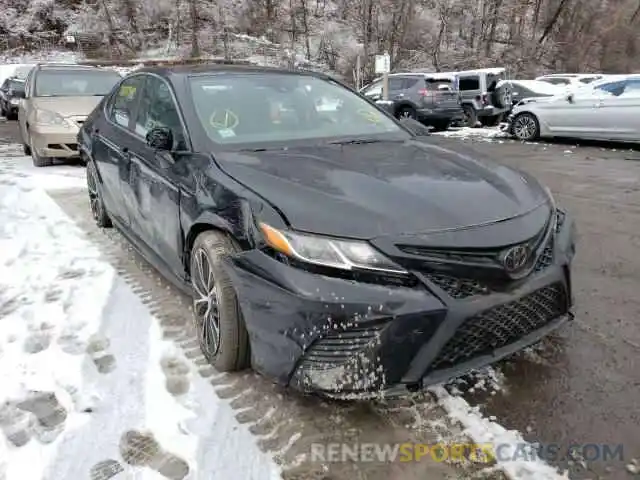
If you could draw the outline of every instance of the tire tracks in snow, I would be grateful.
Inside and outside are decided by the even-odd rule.
[[[459,427],[450,420],[446,413],[429,394],[417,394],[401,399],[373,402],[348,402],[330,401],[311,396],[305,396],[277,385],[251,371],[230,374],[216,372],[200,352],[192,323],[190,300],[161,277],[115,229],[100,229],[93,223],[84,189],[50,191],[49,194],[86,234],[159,321],[165,338],[173,340],[196,366],[200,375],[210,381],[216,394],[229,402],[235,410],[238,422],[249,426],[261,450],[269,453],[282,468],[285,480],[339,479],[422,480],[449,478],[505,478],[503,474],[474,464],[456,465],[435,461],[427,456],[416,462],[311,462],[311,444],[341,442],[351,445],[359,443],[391,444],[409,442],[433,444],[455,442],[471,443]],[[180,386],[174,370],[173,383],[167,378],[167,388]],[[165,365],[162,370],[172,370]]]

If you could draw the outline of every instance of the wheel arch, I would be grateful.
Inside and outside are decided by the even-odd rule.
[[[222,218],[211,212],[205,212],[193,223],[192,223],[186,232],[184,239],[183,266],[186,278],[190,278],[190,268],[191,252],[196,239],[201,233],[208,231],[215,231],[220,232],[230,237],[234,242],[239,243],[230,224]]]
[[[413,104],[409,101],[405,100],[397,103],[394,108],[394,117],[403,107],[408,107],[416,111],[416,108],[414,104]]]

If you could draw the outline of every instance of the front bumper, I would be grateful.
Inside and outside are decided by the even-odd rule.
[[[321,393],[333,397],[359,398],[418,390],[428,385],[447,380],[494,362],[536,342],[571,318],[572,301],[570,265],[574,249],[573,226],[566,220],[562,231],[554,237],[552,252],[541,256],[533,274],[513,288],[502,291],[482,292],[482,286],[476,281],[452,278],[434,279],[415,272],[418,283],[413,286],[371,284],[318,275],[286,265],[257,250],[247,251],[224,261],[236,289],[251,341],[253,367],[283,384],[304,391]]]
[[[31,147],[39,155],[43,157],[74,158],[79,156],[77,136],[78,132],[78,128],[68,128],[48,127],[34,126],[29,130]]]

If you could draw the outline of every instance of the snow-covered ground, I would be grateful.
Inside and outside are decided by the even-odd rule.
[[[220,399],[173,342],[163,339],[158,322],[139,298],[46,192],[54,189],[85,188],[84,169],[65,165],[36,170],[17,144],[0,147],[0,379],[0,480],[82,479],[107,480],[119,472],[128,472],[126,478],[205,479],[215,473],[217,478],[265,479],[280,478],[281,470],[258,447],[247,425],[238,424],[229,400]],[[475,443],[523,445],[521,433],[504,429],[495,418],[488,418],[461,396],[454,385],[431,389],[441,406]],[[513,479],[549,480],[563,477],[542,461],[515,460],[498,465]],[[474,388],[497,393],[505,387],[500,371],[490,368],[476,374]]]
[[[139,298],[47,194],[43,188],[84,188],[83,169],[66,167],[35,170],[15,145],[0,152],[0,478],[4,480],[84,479],[105,480],[125,471],[125,478],[186,479],[223,478],[263,479],[280,478],[280,471],[268,456],[260,452],[246,425],[237,423],[228,401],[217,398],[211,384],[197,374],[194,367],[170,341],[164,341],[157,321]]]

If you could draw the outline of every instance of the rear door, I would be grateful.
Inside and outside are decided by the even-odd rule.
[[[103,119],[94,126],[92,148],[91,154],[97,164],[97,168],[102,180],[102,192],[105,205],[110,214],[119,223],[126,226],[130,224],[129,212],[126,204],[128,200],[125,194],[125,187],[128,182],[130,171],[130,151],[135,141],[132,130],[132,124],[134,119],[135,109],[140,98],[144,77],[140,75],[135,75],[123,81],[113,93],[107,102]]]
[[[187,134],[171,86],[161,77],[148,73],[133,128],[136,140],[130,151],[131,159],[131,172],[126,186],[131,227],[135,234],[161,261],[175,272],[183,272],[182,259],[182,238],[179,213],[180,197],[179,181],[181,177],[176,173],[181,167],[168,152],[159,152],[149,147],[146,142],[146,134],[154,127],[161,126],[171,128],[174,139],[174,149],[184,154],[187,149]]]
[[[637,142],[640,138],[640,79],[633,78],[628,80],[606,85],[611,85],[608,89],[608,94],[599,98],[593,122],[598,128],[594,130],[599,138],[607,140],[621,140]]]

